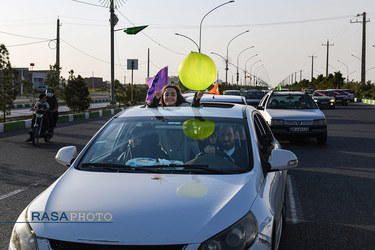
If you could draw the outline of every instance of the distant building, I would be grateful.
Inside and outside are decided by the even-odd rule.
[[[16,72],[16,79],[14,83],[14,87],[17,88],[21,89],[21,93],[23,91],[21,87],[21,81],[24,80],[28,80],[32,82],[32,85],[34,89],[39,88],[45,85],[45,83],[49,70],[33,70],[31,71],[27,68],[13,68]]]
[[[168,76],[168,84],[172,83],[177,84],[180,82],[179,76]]]
[[[88,88],[97,89],[108,89],[110,87],[110,83],[107,81],[103,81],[103,78],[101,77],[87,77],[83,79],[87,82],[86,83]]]

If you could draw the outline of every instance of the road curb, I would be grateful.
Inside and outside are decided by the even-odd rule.
[[[57,123],[63,123],[77,121],[82,120],[86,120],[92,118],[96,118],[104,116],[108,116],[116,114],[126,109],[124,108],[118,108],[114,109],[110,109],[92,112],[88,112],[73,114],[63,115],[59,116]],[[31,119],[26,119],[28,120],[16,121],[8,122],[4,123],[0,123],[0,133],[1,133],[18,130],[23,129],[27,129],[31,127]]]
[[[366,104],[375,105],[375,100],[368,99],[356,98],[353,100],[356,102],[358,102]]]

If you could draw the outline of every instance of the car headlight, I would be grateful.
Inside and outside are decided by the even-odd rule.
[[[38,249],[36,236],[32,229],[27,221],[26,215],[27,213],[27,209],[28,208],[24,209],[20,216],[18,217],[17,221],[14,226],[12,233],[10,242],[9,249],[17,249],[36,250]]]
[[[318,100],[316,99],[314,99],[314,102],[318,102]]]
[[[330,99],[330,102],[335,102],[335,99]]]
[[[326,119],[317,119],[313,121],[313,125],[326,125],[327,124]]]
[[[271,126],[285,125],[284,124],[284,120],[282,119],[271,119]]]
[[[215,250],[234,249],[232,250],[239,249],[244,249],[250,247],[253,243],[256,238],[258,231],[258,227],[256,219],[251,211],[234,224],[228,228],[209,239],[202,243],[199,250]]]

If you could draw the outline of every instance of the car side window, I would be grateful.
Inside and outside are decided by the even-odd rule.
[[[260,114],[256,113],[255,115],[254,113],[254,120],[255,128],[258,140],[258,149],[260,156],[263,172],[265,176],[270,168],[270,165],[268,161],[268,159],[273,148],[274,142],[273,136],[271,130],[268,125],[266,121],[264,119]]]

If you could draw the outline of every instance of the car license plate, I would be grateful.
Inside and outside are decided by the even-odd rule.
[[[321,102],[321,104],[328,104],[328,102]]]
[[[309,128],[307,127],[292,127],[288,130],[291,132],[305,132],[309,131]]]

